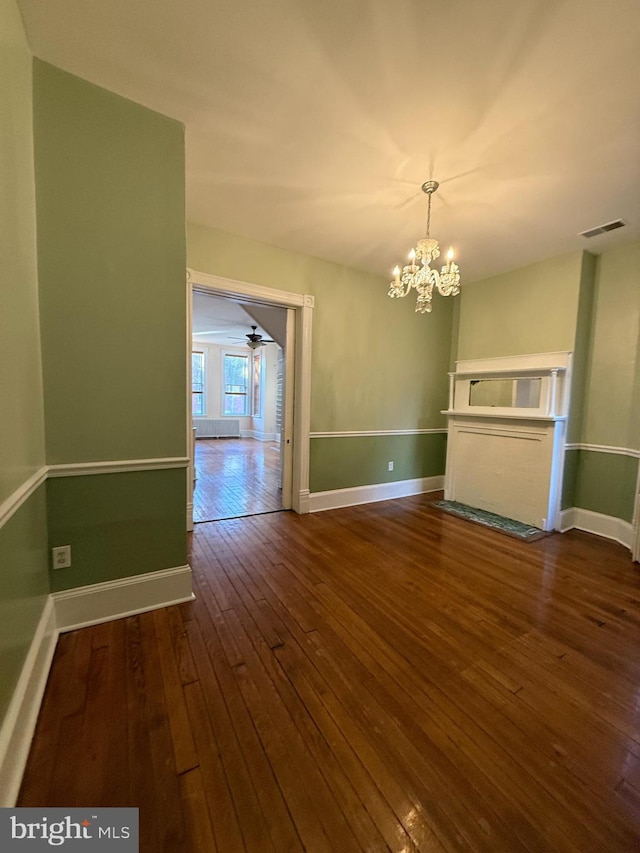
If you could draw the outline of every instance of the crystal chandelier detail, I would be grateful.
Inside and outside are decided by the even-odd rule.
[[[441,296],[454,296],[460,294],[460,270],[453,260],[454,256],[451,246],[447,253],[447,262],[441,269],[441,273],[429,266],[440,256],[440,251],[438,241],[430,237],[431,201],[432,196],[440,185],[435,181],[426,181],[421,188],[428,196],[428,207],[426,236],[418,241],[416,247],[409,254],[409,263],[401,269],[397,265],[393,271],[394,279],[390,284],[388,295],[393,298],[407,296],[413,287],[417,292],[416,313],[430,313],[432,309],[432,300],[434,285]]]

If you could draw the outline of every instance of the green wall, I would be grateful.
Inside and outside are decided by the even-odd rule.
[[[569,464],[569,474],[567,488],[563,498],[563,509],[573,506],[631,522],[633,518],[636,482],[638,470],[638,460],[630,456],[579,449],[568,452],[572,458]]]
[[[313,336],[311,432],[383,430],[445,427],[445,418],[439,413],[447,407],[449,344],[453,300],[436,299],[433,315],[419,315],[414,312],[415,301],[411,295],[401,301],[391,301],[387,295],[388,283],[374,276],[326,264],[327,270],[309,281],[309,292],[315,296]]]
[[[43,484],[0,529],[0,723],[4,717],[44,607],[49,591],[45,488]]]
[[[0,207],[0,269],[0,400],[0,504],[11,497],[45,462],[43,406],[38,311],[35,202],[32,135],[32,85],[31,58],[18,9],[13,0],[0,0]],[[4,717],[49,592],[44,485],[41,486],[0,529],[0,722]]]
[[[587,392],[582,441],[590,443],[640,449],[640,400],[638,396],[640,367],[638,359],[638,350],[640,338],[640,240],[612,248],[600,255],[597,271],[594,310],[587,380]]]
[[[34,116],[40,294],[44,373],[47,455],[49,464],[185,455],[185,265],[184,130],[181,124],[34,59]]]
[[[188,224],[188,265],[195,270],[290,292],[312,294],[315,298],[313,327],[311,432],[322,432],[445,427],[445,421],[440,412],[447,405],[449,352],[452,324],[453,299],[435,298],[433,315],[427,316],[415,314],[413,297],[392,301],[387,297],[388,281],[382,277],[315,258],[294,253],[197,225]]]
[[[188,266],[198,271],[315,297],[313,326],[311,432],[331,432],[445,428],[446,422],[440,411],[446,408],[454,300],[435,297],[433,315],[416,315],[412,296],[400,301],[388,299],[388,279],[311,257],[293,253],[194,224],[188,224]],[[353,463],[345,468],[341,438],[312,439],[310,450],[310,489],[316,491],[424,476],[423,442],[405,442],[406,451],[396,451],[395,436],[379,436],[374,443],[368,436],[348,438]],[[389,475],[387,461],[394,459],[394,452],[404,460]],[[439,469],[430,471],[434,474],[444,474],[444,460]]]
[[[580,465],[580,450],[575,448],[570,448],[565,451],[565,456],[561,500],[561,510],[565,510],[576,506],[577,481]]]
[[[186,292],[185,277],[186,255],[184,180],[184,131],[181,124],[35,59],[34,64],[34,125],[39,267],[47,459],[52,464],[186,456]],[[71,544],[72,568],[51,574],[55,590],[186,564],[186,477],[184,469],[60,478],[47,483],[49,546]]]
[[[441,475],[444,471],[446,458],[446,435],[442,433],[428,434],[352,437],[314,438],[311,445],[312,451],[310,462],[310,491],[314,492],[397,481],[401,480]],[[388,461],[394,461],[394,472],[388,472]]]
[[[574,346],[582,266],[582,252],[573,253],[546,260],[467,285],[462,289],[458,335],[458,359],[466,359],[573,350]]]
[[[573,346],[572,381],[569,416],[567,428],[567,442],[578,442],[582,440],[585,406],[587,399],[587,384],[588,368],[591,350],[591,331],[593,322],[595,285],[598,263],[598,258],[590,253],[583,252],[579,296],[576,317],[575,341]]]
[[[0,225],[2,236],[0,243],[1,293],[0,376],[0,467],[0,503],[8,497],[44,463],[44,430],[38,310],[36,240],[32,129],[31,60],[15,0],[0,0],[0,67],[2,83],[0,90]]]
[[[0,327],[0,394],[9,404],[0,407],[0,503],[10,498],[45,464],[186,456],[185,404],[186,252],[184,200],[184,137],[182,125],[32,58],[14,0],[0,0],[0,209],[2,280]],[[57,478],[38,488],[0,528],[0,718],[6,711],[49,592],[184,564],[186,560],[186,478],[184,469]],[[55,573],[49,570],[50,546],[71,544],[73,568]]]
[[[296,293],[305,293],[307,283],[323,270],[335,266],[324,261],[297,253],[293,253],[272,246],[193,223],[187,223],[187,258],[189,267],[198,271]]]
[[[638,450],[640,443],[640,377],[639,373],[640,321],[640,288],[637,283],[640,266],[640,240],[610,248],[597,257],[585,252],[554,258],[469,285],[462,292],[458,330],[458,358],[476,358],[548,351],[569,350],[575,354],[568,434],[569,443]],[[632,521],[638,460],[631,455],[576,448],[566,452],[561,508],[576,507]]]
[[[590,331],[589,351],[585,374],[585,401],[580,441],[584,443],[640,451],[640,288],[639,280],[640,260],[640,240],[611,248],[599,255],[596,272],[592,320]],[[633,456],[580,450],[573,505],[632,522],[639,460]]]
[[[170,469],[114,474],[52,478],[47,483],[48,522],[49,536],[52,544],[72,543],[72,567],[52,572],[52,590],[57,591],[183,565],[187,562],[185,550],[186,484],[184,469]]]

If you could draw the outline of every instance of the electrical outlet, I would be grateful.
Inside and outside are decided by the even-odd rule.
[[[388,471],[390,471],[390,472],[394,470],[394,463],[393,461],[389,461],[388,464]]]
[[[70,545],[63,545],[65,546],[54,547],[52,550],[53,569],[61,569],[71,567],[71,550]]]

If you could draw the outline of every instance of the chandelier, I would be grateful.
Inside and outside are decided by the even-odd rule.
[[[460,270],[453,260],[455,254],[450,246],[447,254],[447,262],[441,269],[440,273],[435,269],[431,269],[430,264],[440,256],[440,251],[438,241],[430,237],[431,197],[440,185],[435,181],[426,181],[421,188],[428,196],[428,207],[426,236],[418,241],[416,248],[409,253],[409,263],[401,269],[397,265],[393,271],[394,279],[390,284],[388,295],[393,298],[407,296],[411,289],[415,288],[417,292],[416,313],[430,313],[432,309],[432,298],[434,285],[441,296],[454,296],[460,294]]]

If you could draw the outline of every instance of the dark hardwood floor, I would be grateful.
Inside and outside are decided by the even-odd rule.
[[[280,453],[278,445],[273,442],[263,442],[253,439],[198,439],[195,443],[195,456],[197,476],[194,492],[194,522],[202,522],[276,511],[282,509],[282,493],[280,489]]]
[[[197,601],[66,634],[60,638],[20,797],[20,806],[139,806],[143,851],[332,851],[571,851],[616,853],[640,848],[640,573],[623,547],[577,531],[527,544],[443,513],[430,505],[435,496],[422,496],[305,516],[283,513],[198,525],[191,543]]]

